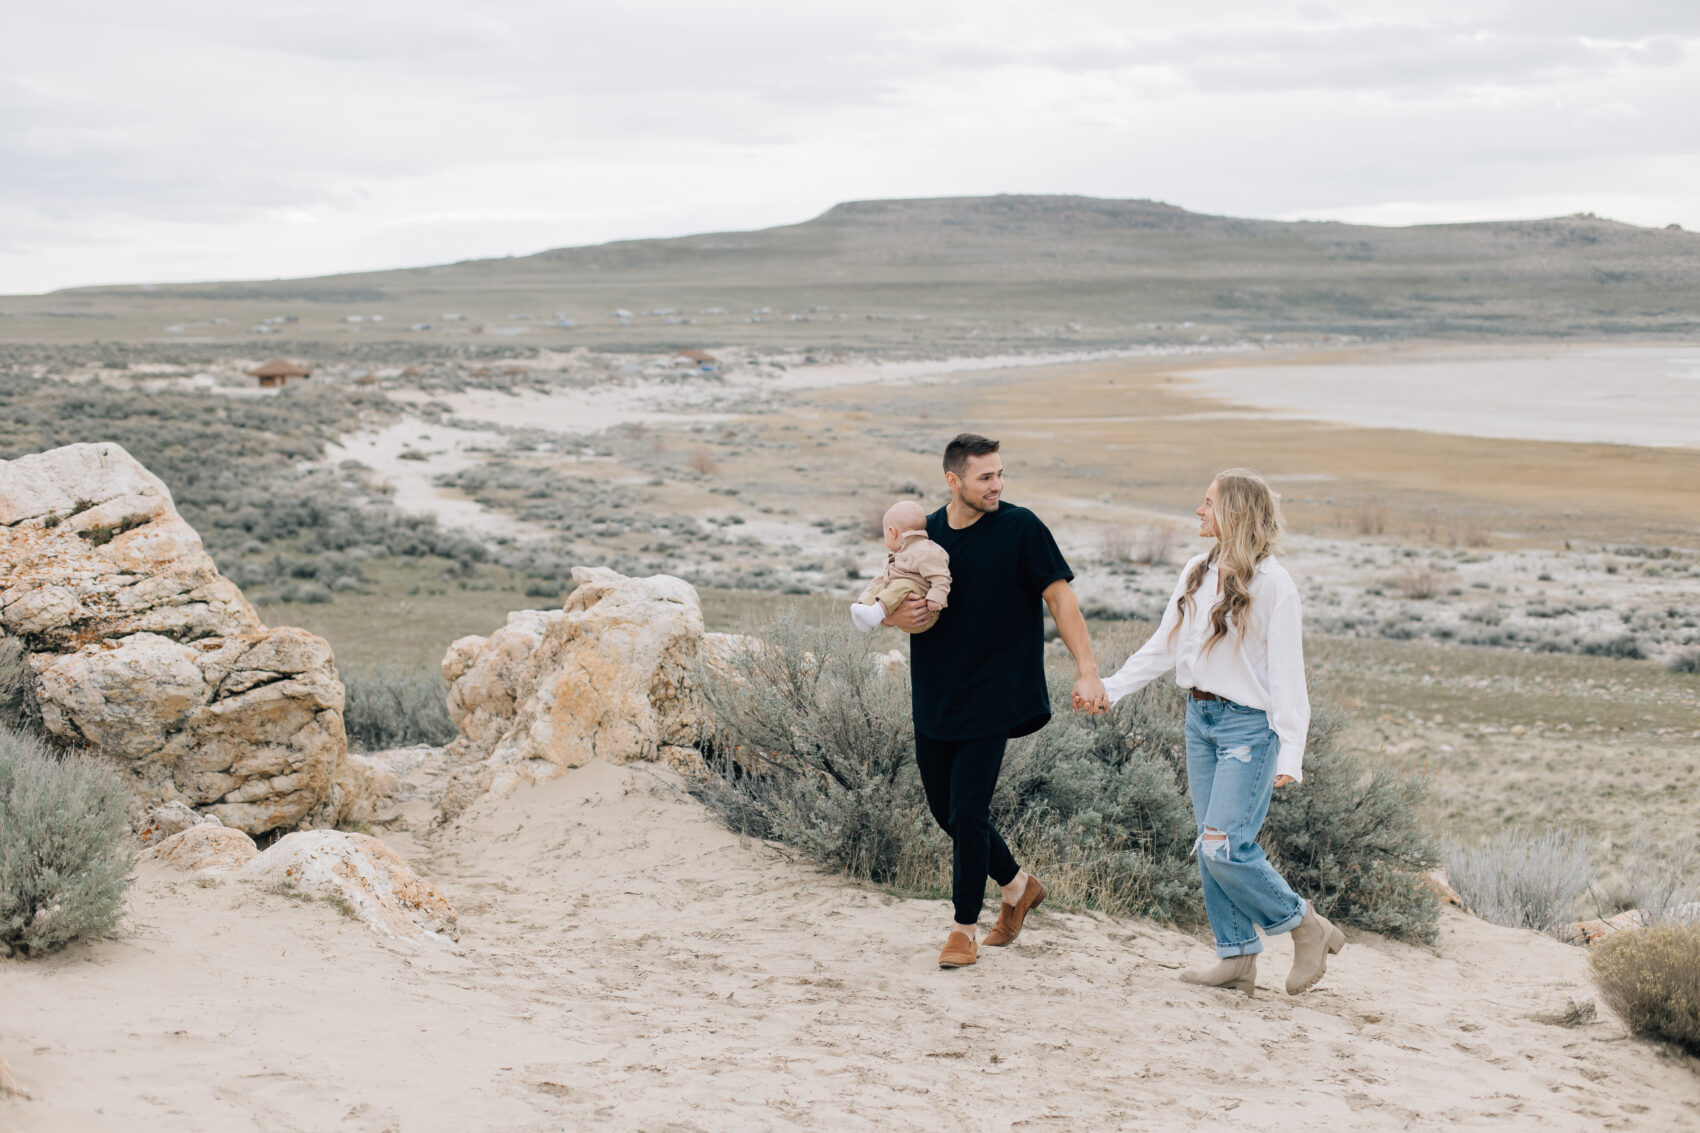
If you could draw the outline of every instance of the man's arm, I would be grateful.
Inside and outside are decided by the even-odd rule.
[[[1076,662],[1078,675],[1072,694],[1072,707],[1096,715],[1108,709],[1108,699],[1098,673],[1088,632],[1075,595],[1067,581],[1058,579],[1041,592],[1062,640]]]
[[[881,625],[913,631],[918,630],[927,623],[932,614],[924,597],[917,594],[910,594],[900,604],[897,610],[891,612]]]

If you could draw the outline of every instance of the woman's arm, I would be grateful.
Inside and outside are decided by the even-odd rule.
[[[1266,634],[1268,670],[1271,699],[1268,719],[1280,742],[1276,768],[1278,784],[1282,776],[1296,782],[1302,779],[1302,765],[1311,713],[1304,665],[1300,598],[1294,589],[1279,597],[1271,611]]]
[[[1158,626],[1141,648],[1129,657],[1118,671],[1103,681],[1106,694],[1112,704],[1125,696],[1137,691],[1175,666],[1175,652],[1171,644],[1174,629],[1181,620],[1179,603],[1185,587],[1186,570],[1183,569],[1181,578]]]

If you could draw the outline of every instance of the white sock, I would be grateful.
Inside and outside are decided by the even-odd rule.
[[[884,606],[877,601],[867,604],[853,603],[850,608],[852,622],[859,631],[868,632],[880,625],[887,616]]]

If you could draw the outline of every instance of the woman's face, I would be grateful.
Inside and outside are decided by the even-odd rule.
[[[1207,490],[1204,501],[1195,512],[1200,521],[1199,536],[1207,538],[1218,538],[1219,534],[1214,511],[1218,494],[1218,484],[1213,480]]]

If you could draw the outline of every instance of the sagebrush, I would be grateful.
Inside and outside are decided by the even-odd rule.
[[[1446,856],[1447,879],[1472,912],[1493,924],[1551,932],[1572,918],[1579,900],[1588,889],[1592,878],[1592,863],[1588,845],[1580,835],[1556,828],[1536,834],[1514,828],[1476,846],[1452,846]]]
[[[1612,935],[1595,946],[1589,956],[1593,979],[1603,998],[1634,1033],[1673,1043],[1700,1057],[1700,923],[1669,923]]]
[[[49,951],[81,938],[107,936],[118,923],[132,859],[126,840],[125,788],[115,773],[86,755],[57,756],[34,737],[0,726],[0,953],[16,951],[30,956]]]
[[[698,669],[712,724],[710,776],[698,793],[734,829],[791,846],[801,855],[845,873],[919,892],[945,892],[949,886],[949,844],[931,820],[915,768],[907,669],[876,663],[876,639],[847,628],[809,629],[785,619],[732,655]],[[1057,903],[1194,924],[1204,919],[1197,865],[1191,850],[1197,832],[1184,779],[1184,697],[1166,680],[1124,700],[1101,718],[1061,712],[1042,731],[1009,744],[992,819],[1024,865],[1045,878]],[[1339,727],[1335,715],[1321,710],[1313,727],[1304,782],[1278,791],[1262,841],[1297,890],[1330,916],[1406,939],[1433,940],[1439,905],[1419,874],[1437,863],[1437,852],[1412,818],[1423,785],[1365,770],[1334,743]],[[1143,634],[1116,630],[1103,645],[1111,662],[1131,651]],[[1053,705],[1066,706],[1072,678],[1066,659],[1051,672]]]
[[[455,737],[457,731],[446,710],[447,684],[439,671],[423,668],[376,666],[345,669],[340,672],[346,691],[344,721],[350,745],[359,750],[374,751],[415,744],[445,745]]]

